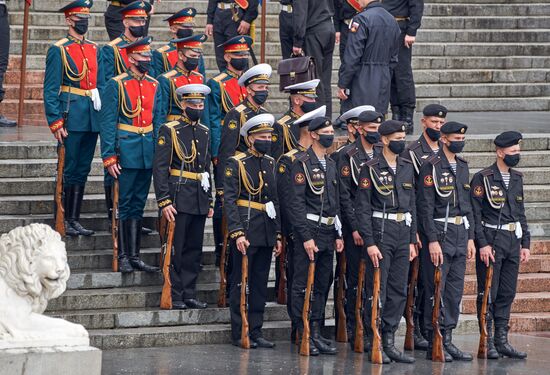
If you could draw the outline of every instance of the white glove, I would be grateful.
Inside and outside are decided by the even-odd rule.
[[[522,226],[521,228],[521,224],[519,221],[515,223],[516,227],[515,230],[515,234],[517,238],[517,239],[521,239],[523,235]]]
[[[411,227],[412,223],[412,216],[410,212],[406,212],[405,214],[405,218],[406,226]]]
[[[99,92],[97,88],[95,88],[91,90],[91,99],[93,103],[94,108],[96,111],[100,111],[102,106],[100,97]]]
[[[208,192],[210,188],[209,174],[208,172],[204,172],[200,175],[202,175],[201,180],[201,185],[204,191],[207,192]]]
[[[464,226],[467,231],[470,227],[469,221],[468,220],[466,216],[464,216],[463,219]]]
[[[335,228],[340,238],[341,236],[342,238],[342,224],[337,214],[335,217],[335,224],[334,222]]]
[[[276,212],[275,207],[272,201],[265,203],[266,212],[269,218],[271,219],[275,219],[276,217]]]

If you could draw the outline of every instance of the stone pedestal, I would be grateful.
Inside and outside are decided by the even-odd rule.
[[[86,375],[101,375],[102,353],[99,349],[88,346],[74,346],[68,347],[29,348],[23,349],[0,349],[0,375],[50,375],[54,374],[65,375],[73,374]]]

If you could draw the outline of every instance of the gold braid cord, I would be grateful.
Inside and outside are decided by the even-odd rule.
[[[116,71],[115,72],[115,76],[124,73],[126,70],[122,57],[119,50],[117,46],[115,46],[117,45],[113,46],[114,55],[115,63],[115,67]]]
[[[78,82],[82,81],[87,74],[89,69],[86,59],[83,59],[83,67],[81,73],[76,72],[71,68],[64,48],[60,45],[61,57],[63,65],[63,68],[68,79],[74,82]]]
[[[119,86],[118,95],[119,99],[120,107],[122,114],[128,118],[132,119],[136,117],[140,114],[141,110],[141,99],[138,95],[136,109],[128,108],[126,100],[125,91],[121,80],[117,80],[118,86]]]
[[[246,190],[251,196],[255,196],[261,194],[264,184],[264,182],[263,177],[261,172],[258,172],[259,181],[259,185],[256,189],[250,181],[248,177],[248,175],[243,163],[239,160],[237,160],[237,161],[239,165],[239,172],[240,178]]]
[[[176,91],[177,91],[177,88],[173,80],[170,80],[170,84],[171,88],[170,89],[171,93],[170,100],[170,107],[174,102],[178,108],[179,108],[183,111],[184,109],[181,104],[181,103],[178,99]]]
[[[175,128],[171,128],[171,133],[173,150],[177,153],[176,154],[181,161],[186,164],[192,164],[195,160],[197,155],[197,151],[196,146],[194,141],[192,141],[191,153],[188,157],[182,148],[182,145],[177,137],[177,133]]]

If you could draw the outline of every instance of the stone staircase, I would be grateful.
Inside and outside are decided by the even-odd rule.
[[[175,311],[163,311],[158,308],[162,281],[160,274],[149,274],[138,272],[128,275],[111,272],[112,244],[103,202],[102,173],[99,157],[97,153],[83,205],[82,224],[97,231],[92,237],[67,238],[66,242],[71,273],[67,291],[49,304],[47,314],[83,324],[89,331],[93,345],[105,349],[195,344],[230,343],[229,312],[216,306],[219,275],[214,265],[214,244],[210,221],[207,222],[202,264],[204,268],[199,277],[198,297],[208,302],[210,307],[205,310]],[[525,198],[528,218],[534,238],[531,263],[521,266],[517,297],[513,307],[512,326],[515,331],[550,330],[550,185],[550,135],[529,135],[523,144],[524,151],[520,169],[526,174]],[[55,147],[46,128],[35,134],[36,141],[0,140],[0,232],[6,232],[18,226],[36,222],[52,223],[55,159]],[[478,330],[475,318],[475,272],[473,262],[468,262],[462,318],[457,332],[474,333]],[[269,301],[266,310],[265,336],[277,340],[287,339],[290,326],[285,307]],[[473,173],[492,161],[490,136],[470,136],[464,156],[469,160]],[[159,264],[159,239],[156,233],[142,238],[143,259],[150,264]],[[155,227],[155,203],[152,191],[146,206],[145,225]],[[331,299],[327,307],[328,327],[333,328],[333,304]],[[269,284],[270,301],[274,295],[274,271],[272,268]]]
[[[430,102],[438,102],[445,105],[452,111],[548,111],[550,101],[550,87],[547,82],[550,69],[550,0],[515,0],[509,1],[487,0],[470,0],[466,3],[457,3],[450,0],[427,0],[425,6],[425,14],[414,51],[414,65],[419,109]],[[43,80],[45,56],[49,44],[65,36],[66,29],[63,15],[55,12],[67,2],[63,0],[43,0],[33,2],[30,18],[25,114],[26,124],[44,124],[41,84]],[[23,20],[22,1],[16,2],[9,2],[12,41],[10,65],[6,79],[7,96],[0,108],[4,114],[15,117],[17,109],[22,27]],[[278,39],[278,3],[270,1],[267,8],[267,62],[275,67],[280,58],[280,45]],[[178,1],[165,0],[157,6],[157,13],[153,16],[150,32],[154,37],[156,46],[161,45],[168,38],[166,25],[162,20],[168,14],[180,9],[183,5]],[[107,40],[102,13],[106,7],[106,0],[96,0],[94,5],[88,38],[103,45]],[[287,104],[286,96],[273,89],[268,103],[272,113],[281,114],[286,110]],[[213,50],[213,41],[206,42],[205,54],[208,78],[217,73]],[[197,31],[202,29],[205,23],[206,0],[185,3],[198,9]],[[338,53],[334,57],[333,83],[337,82]],[[334,103],[335,114],[339,107],[336,99]],[[259,56],[259,45],[255,49]],[[274,82],[278,83],[278,77],[274,77]]]

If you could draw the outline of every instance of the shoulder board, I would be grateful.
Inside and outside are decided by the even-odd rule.
[[[275,160],[272,156],[264,154],[264,158],[268,160],[274,161]]]
[[[200,73],[196,71],[191,71],[190,74],[196,76],[202,76],[200,77],[204,76]]]
[[[220,74],[212,78],[213,80],[217,82],[221,82],[223,79],[227,77],[227,74],[225,73],[220,73]]]
[[[70,40],[67,38],[63,38],[54,43],[54,45],[58,47],[62,46],[68,41]]]
[[[165,45],[163,46],[158,48],[156,51],[161,52],[161,53],[166,51],[170,49],[170,45]]]
[[[467,164],[467,161],[465,159],[458,155],[457,155],[454,157],[458,160]]]
[[[285,123],[291,119],[292,118],[288,115],[286,115],[284,116],[277,121],[278,123],[283,124],[287,124]]]
[[[149,75],[144,76],[152,82],[155,83],[159,84],[158,83],[158,81],[156,79]]]
[[[412,164],[414,163],[409,159],[404,157],[400,157],[401,160],[407,163]]]
[[[176,74],[177,74],[177,72],[175,69],[171,70],[161,75],[167,78],[171,78],[172,77]]]
[[[351,157],[358,153],[358,148],[356,147],[352,147],[347,151],[347,155]]]
[[[426,163],[430,163],[434,165],[437,165],[441,160],[441,158],[437,155],[431,155],[426,161]]]
[[[377,157],[373,157],[375,158],[369,160],[364,164],[370,167],[371,166],[373,166],[379,163],[379,161]]]
[[[296,154],[300,151],[297,149],[292,149],[283,155],[283,156],[288,158],[289,159],[293,162],[296,158]]]
[[[179,124],[179,121],[172,121],[170,122],[166,123],[163,125],[169,128],[173,128]]]
[[[120,37],[117,37],[117,38],[109,42],[107,45],[114,47],[115,46],[122,40]]]
[[[246,109],[246,106],[243,104],[241,104],[236,107],[235,108],[236,111],[240,113],[241,112],[245,109]]]
[[[415,150],[421,146],[420,140],[419,142],[418,140],[413,142],[409,145],[409,150]]]
[[[480,173],[485,177],[487,177],[494,174],[493,170],[491,168],[487,168],[480,171]]]
[[[247,157],[246,153],[240,153],[231,157],[230,158],[230,159],[234,159],[238,161],[239,161]]]
[[[211,130],[206,126],[199,122],[197,125],[198,125],[198,127],[208,132],[209,131]]]
[[[510,173],[516,174],[517,175],[521,177],[525,176],[524,175],[523,173],[515,169],[510,169]]]
[[[129,76],[128,75],[125,71],[125,73],[123,73],[117,76],[113,77],[114,80],[119,81]]]
[[[86,42],[90,44],[95,45],[97,46],[98,44],[97,43],[87,39],[85,39]]]
[[[296,156],[296,159],[303,162],[309,159],[309,154],[306,152],[304,152]]]

